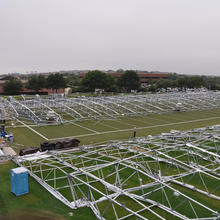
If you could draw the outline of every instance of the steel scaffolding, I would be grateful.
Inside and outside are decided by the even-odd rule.
[[[171,112],[178,110],[184,111],[202,110],[220,108],[220,92],[208,92],[188,93],[178,92],[180,93],[159,94],[137,95],[125,95],[111,96],[89,97],[68,98],[64,97],[42,98],[38,96],[31,99],[16,100],[11,97],[9,101],[11,108],[18,117],[23,117],[32,121],[38,124],[47,123],[48,112],[54,115],[53,119],[55,119],[49,123],[61,123],[66,120],[70,120],[74,119],[76,120],[99,119],[116,118],[126,116],[130,116],[145,115],[154,113],[159,114]]]
[[[29,171],[30,175],[34,178],[54,196],[72,209],[76,209],[84,206],[90,207],[97,219],[126,219],[133,216],[137,219],[150,219],[154,218],[167,219],[171,216],[180,219],[220,219],[219,209],[210,208],[205,201],[205,197],[216,201],[220,199],[220,126],[213,126],[189,131],[173,131],[155,136],[150,136],[133,140],[118,142],[113,142],[106,145],[96,146],[85,146],[66,152],[57,152],[55,151],[14,158],[14,162],[21,166],[26,167]]]

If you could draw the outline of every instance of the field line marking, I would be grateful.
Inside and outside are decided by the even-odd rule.
[[[219,112],[216,112],[216,113],[212,111],[206,112],[202,111],[204,112],[202,112],[203,116],[208,117],[206,116],[215,117],[217,115],[219,115]],[[187,112],[187,115],[194,116],[195,117],[196,116],[195,112]],[[199,112],[198,110],[197,112]]]
[[[129,119],[131,120],[144,123],[147,124],[147,123],[152,125],[156,125],[150,122],[148,122],[144,120],[140,120],[132,118]],[[146,118],[144,117],[143,117],[144,119]]]
[[[107,124],[105,124],[102,122],[100,122],[100,124],[106,127],[113,128],[111,129],[116,129],[117,131],[118,128],[112,126]]]
[[[118,123],[131,126],[134,127],[136,126],[136,124],[132,124],[121,121],[121,119],[120,119],[116,122]]]
[[[213,117],[217,115],[215,114],[216,115],[211,115],[211,113],[207,114],[204,112],[202,112],[202,118],[201,115],[198,115],[198,117],[196,113],[198,113],[201,111],[193,111],[189,112],[191,111],[187,111],[182,113],[184,113],[184,114],[180,116],[182,117],[189,118],[187,119],[192,120],[194,117],[194,120],[199,119],[203,119],[208,117],[206,116]]]
[[[135,124],[131,124],[119,121],[122,119],[118,118],[118,120],[109,120],[107,121],[111,121],[117,124],[118,122],[119,126],[122,125],[128,125],[134,127],[135,127]],[[119,127],[115,126],[116,127],[111,126],[113,128],[117,130],[120,129]],[[102,125],[107,126],[105,124]],[[111,125],[107,125],[109,126]]]
[[[77,126],[82,128],[86,130],[88,130],[94,133],[98,134],[99,132],[96,131],[86,127],[80,125],[72,122],[70,120],[69,123],[70,123]]]
[[[27,125],[23,122],[17,119],[17,121],[21,123],[26,127],[32,131],[37,134],[44,139],[48,141],[50,139],[46,138],[46,137],[35,130],[28,125]]]
[[[194,122],[205,121],[215,119],[219,119],[220,117],[211,117],[213,118],[200,119],[188,121],[180,122],[171,123],[158,125],[144,127],[140,127],[136,129],[139,130],[146,129],[148,128],[163,127],[167,126],[172,125],[184,124]],[[69,138],[83,137],[88,136],[93,136],[98,134],[83,134],[84,135],[72,136],[68,137],[54,138],[48,139],[51,140],[55,140]],[[102,134],[106,134],[119,132],[128,131],[133,131],[133,127],[132,129],[128,128],[130,129],[124,129],[112,131],[101,132],[99,133],[100,135]]]
[[[161,122],[167,122],[165,123],[169,122],[166,120],[154,118],[156,117],[153,115],[150,115],[146,117],[151,117],[148,119],[153,120]],[[155,125],[155,124],[154,123],[154,125]]]
[[[166,121],[175,120],[179,120],[174,123],[183,122],[186,120],[180,118],[174,117],[169,114],[165,115],[163,114],[159,115],[164,118],[160,120],[162,120],[168,122]]]

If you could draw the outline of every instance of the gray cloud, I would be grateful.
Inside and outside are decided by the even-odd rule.
[[[214,0],[110,0],[37,0],[0,0],[0,73],[35,71],[45,71],[79,69],[112,69],[125,68],[168,71],[183,73],[220,74],[220,0]]]

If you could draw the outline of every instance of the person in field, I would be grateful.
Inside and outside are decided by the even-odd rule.
[[[133,132],[133,137],[136,138],[136,135],[137,127],[138,126],[134,127]]]

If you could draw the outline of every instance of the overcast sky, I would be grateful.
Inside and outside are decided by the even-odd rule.
[[[181,73],[206,74],[220,74],[220,0],[0,0],[0,74],[11,72],[18,72],[25,73],[31,71],[51,71],[81,69],[132,69],[168,71]]]

